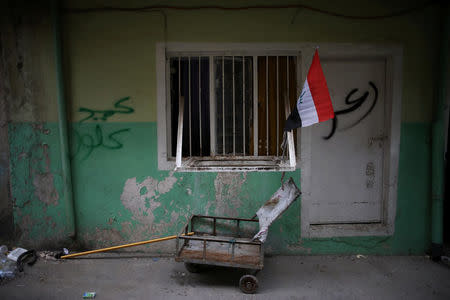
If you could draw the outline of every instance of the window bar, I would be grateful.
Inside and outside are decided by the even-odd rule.
[[[176,158],[176,168],[180,168],[182,163],[182,147],[183,131],[183,127],[184,107],[184,98],[183,96],[179,96],[179,107],[178,122],[177,137]]]
[[[191,58],[189,55],[188,60],[188,81],[189,109],[189,156],[192,157],[192,139],[191,130],[192,126],[191,113],[192,108],[191,101],[192,96],[191,93]]]
[[[181,167],[182,157],[182,134],[183,126],[184,102],[184,97],[181,96],[181,58],[179,55],[178,60],[178,88],[179,108],[178,106],[179,111],[178,120],[177,137],[176,158],[176,166],[177,168]]]
[[[232,60],[232,80],[233,80],[232,84],[232,88],[233,96],[232,94],[233,104],[233,155],[235,155],[235,137],[236,133],[235,128],[235,90],[235,68],[234,63],[235,63],[234,59],[235,57],[233,55]]]
[[[166,111],[168,112],[172,112],[173,107],[174,101],[172,101],[172,89],[175,91],[174,83],[172,81],[172,75],[170,71],[173,63],[173,67],[175,67],[176,61],[174,57],[166,57],[166,64],[165,68],[166,72],[166,83],[168,84],[168,88],[166,88],[166,99],[171,99],[171,101],[166,103]],[[172,118],[172,114],[170,114],[170,122],[166,122],[167,129],[167,133],[172,133],[172,131],[177,126],[173,126],[173,122],[175,122],[175,118]],[[172,135],[171,138],[167,139],[167,149],[171,149],[168,151],[170,151],[168,157],[173,156],[173,153],[172,148],[175,143],[176,146],[176,141],[172,139]],[[175,155],[176,157],[176,152]]]
[[[280,144],[279,137],[279,96],[279,58],[277,55],[276,60],[276,71],[277,83],[276,87],[277,95],[277,108],[276,115],[277,113],[276,122],[276,127],[277,135],[276,142],[277,140],[276,149],[276,155],[279,156],[279,146]]]
[[[210,119],[210,148],[211,156],[215,156],[216,152],[216,111],[215,90],[215,77],[214,79],[215,74],[214,69],[215,65],[214,62],[214,58],[213,56],[209,56],[209,83],[210,89],[209,89]]]
[[[290,95],[289,78],[289,56],[286,56],[287,62],[287,69],[286,67],[287,73],[287,81],[286,79],[287,85],[287,96],[285,100],[287,103],[284,105],[289,107],[290,105]]]
[[[178,96],[180,100],[181,98],[181,56],[179,56],[178,59]],[[184,102],[183,103],[183,109],[184,107]],[[180,110],[180,106],[178,109]],[[184,97],[183,100],[184,101]]]
[[[224,74],[225,76],[224,67],[224,56],[222,56],[222,134],[223,146],[222,144],[223,150],[223,155],[225,155],[225,106],[224,87]]]
[[[268,56],[266,56],[266,154],[268,157],[269,153],[269,123],[268,100],[268,81],[269,83],[268,74]]]
[[[290,95],[289,78],[289,56],[286,56],[286,61],[287,79],[286,78],[287,86],[287,96],[285,100],[285,109],[285,113],[287,113],[286,107],[289,107],[290,105]],[[287,118],[287,114],[286,114],[285,118],[286,117]],[[292,132],[291,130],[290,132]],[[289,151],[289,149],[287,150]],[[291,153],[287,153],[289,154]]]
[[[293,135],[293,131],[289,131],[287,134],[288,143],[288,147],[289,163],[290,167],[295,167],[296,163],[295,153],[294,140]],[[285,118],[289,117],[290,111],[290,97],[289,90],[290,92],[289,85],[289,56],[287,56],[287,93],[288,91],[287,101],[285,101]]]
[[[258,56],[253,56],[253,148],[254,156],[258,156],[258,75],[257,77],[258,71]]]
[[[198,57],[199,71],[199,78],[198,76],[199,84],[198,98],[199,108],[199,121],[200,143],[200,156],[204,155],[203,154],[202,147],[202,119],[201,100],[202,100],[201,93],[201,56]]]
[[[246,153],[245,144],[246,139],[245,132],[245,56],[243,56],[242,59],[242,63],[243,69],[242,67],[243,77],[243,87],[242,91],[243,99],[243,153],[244,157]]]
[[[179,55],[178,60],[178,97],[181,97],[181,58]]]

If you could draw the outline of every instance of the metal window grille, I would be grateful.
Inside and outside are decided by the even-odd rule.
[[[169,86],[171,130],[171,156],[177,156],[176,164],[179,168],[183,159],[201,158],[229,160],[237,158],[243,159],[268,158],[281,158],[280,146],[283,135],[283,125],[290,111],[291,103],[295,103],[296,81],[296,56],[288,55],[232,55],[228,53],[208,55],[170,54],[167,61],[170,72],[169,78],[170,82]],[[295,166],[294,140],[291,132],[288,136],[289,148],[289,164]]]

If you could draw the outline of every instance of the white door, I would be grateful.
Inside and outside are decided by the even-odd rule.
[[[321,62],[330,92],[337,121],[334,133],[332,133],[332,120],[312,126],[311,131],[310,193],[309,218],[310,224],[370,223],[382,222],[383,217],[383,149],[386,144],[385,118],[390,117],[385,115],[386,63],[385,58],[341,59],[322,58]]]

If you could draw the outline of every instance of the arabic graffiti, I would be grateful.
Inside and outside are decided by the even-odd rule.
[[[368,99],[369,92],[367,91],[360,97],[350,101],[350,97],[355,94],[359,90],[356,88],[352,90],[346,97],[345,102],[348,105],[353,105],[348,108],[337,111],[335,111],[335,116],[332,120],[332,127],[330,132],[328,136],[323,137],[323,139],[328,140],[334,135],[338,125],[338,115],[342,115],[347,114],[356,110]],[[369,84],[374,91],[374,95],[372,103],[368,110],[364,114],[364,115],[354,122],[344,129],[349,129],[359,124],[363,120],[371,113],[375,106],[377,102],[378,98],[378,89],[372,81],[369,81]]]
[[[84,152],[84,156],[80,159],[83,160],[87,159],[95,149],[100,148],[111,149],[109,150],[119,149],[123,147],[123,143],[117,139],[117,135],[124,132],[128,132],[131,130],[128,128],[121,129],[110,133],[105,137],[102,127],[98,124],[96,124],[94,134],[88,133],[82,135],[75,130],[74,131],[76,141],[77,139],[76,148],[74,152],[74,157],[78,155],[79,153]]]
[[[94,131],[82,134],[80,134],[77,130],[73,129],[74,134],[73,147],[73,154],[72,159],[81,155],[83,156],[79,159],[82,161],[86,160],[92,153],[96,149],[100,149],[100,148],[112,150],[122,149],[123,143],[118,139],[120,134],[130,131],[130,128],[125,128],[106,133],[104,127],[97,121],[106,121],[115,114],[130,114],[134,112],[134,108],[122,104],[130,99],[130,97],[124,97],[115,102],[114,107],[117,109],[109,110],[95,110],[83,107],[80,107],[78,111],[89,114],[78,123],[80,124],[85,123],[90,120],[97,122],[94,128]]]
[[[107,121],[108,118],[116,114],[130,114],[134,112],[134,109],[130,107],[123,105],[121,105],[122,103],[127,101],[131,98],[129,97],[125,97],[120,99],[114,104],[114,107],[119,110],[94,110],[83,107],[80,107],[78,111],[81,112],[85,112],[89,114],[88,116],[81,120],[80,119],[80,123],[92,119],[93,121],[97,121],[99,120],[103,121]]]

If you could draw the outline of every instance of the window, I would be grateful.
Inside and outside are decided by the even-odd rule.
[[[176,169],[181,171],[260,170],[295,170],[295,139],[292,133],[287,135],[288,148],[283,154],[280,146],[283,140],[283,131],[284,123],[297,98],[297,52],[267,51],[263,53],[253,53],[249,51],[237,51],[187,52],[167,51],[165,60],[166,116],[167,160],[176,162]]]

